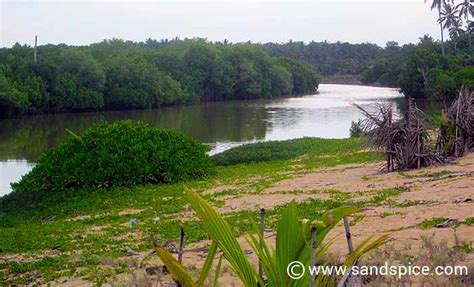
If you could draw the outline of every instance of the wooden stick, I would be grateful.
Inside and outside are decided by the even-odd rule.
[[[421,146],[420,148],[421,142],[421,136],[418,132],[417,134],[417,142],[416,140],[417,148],[417,153],[420,154],[421,150]],[[421,168],[421,157],[419,156],[417,156],[417,168]],[[420,126],[419,120],[417,117],[417,131],[419,130]]]
[[[355,251],[354,250],[351,233],[350,230],[350,226],[348,217],[344,217],[343,219],[347,242],[348,245],[349,255],[353,253]],[[348,272],[345,277],[343,284],[345,284],[343,286],[357,287],[362,286],[362,281],[360,277],[358,276],[351,276],[351,272]],[[357,260],[355,263],[354,261],[354,266],[358,264]]]
[[[263,208],[261,208],[260,213],[260,230],[262,241],[263,241],[264,236],[265,220],[265,209]],[[263,280],[263,268],[261,260],[259,260],[259,266],[258,264],[259,271],[259,275]],[[263,244],[263,242],[262,242],[259,243]]]
[[[314,227],[312,227],[311,232],[311,268],[315,268],[314,267],[316,263],[316,228]],[[310,274],[310,287],[315,287],[315,275],[317,274]]]
[[[183,228],[181,226],[180,231],[180,240],[178,252],[178,260],[181,264],[182,263],[183,253],[185,252],[183,252],[185,241],[185,232]]]
[[[392,153],[388,153],[388,151],[392,149],[390,137],[389,140],[387,142],[386,153],[387,151],[387,170],[388,172],[393,171],[393,157]],[[392,124],[392,119],[390,115],[388,120],[389,122],[389,126],[393,125]]]
[[[351,236],[350,229],[349,221],[348,217],[344,217],[343,220],[344,225],[345,229],[347,243],[348,245],[349,254],[351,254],[353,251],[354,250]]]
[[[458,97],[457,101],[456,114],[455,131],[455,142],[454,140],[455,147],[454,145],[455,151],[455,157],[459,157],[458,138],[459,131],[458,125],[459,127],[459,111],[460,107],[461,97]]]

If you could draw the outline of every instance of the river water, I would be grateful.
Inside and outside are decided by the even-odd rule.
[[[211,146],[214,154],[245,143],[273,140],[280,140],[303,137],[341,138],[348,137],[351,121],[359,119],[361,114],[350,103],[357,103],[363,106],[369,106],[379,102],[390,102],[398,111],[401,95],[396,89],[361,86],[321,84],[318,94],[299,97],[270,100],[259,100],[216,102],[185,106],[176,106],[150,110],[124,111],[115,111],[96,113],[80,113],[37,116],[0,120],[0,196],[10,192],[10,183],[17,181],[34,166],[34,163],[40,154],[64,140],[67,135],[65,129],[67,128],[79,133],[94,123],[101,120],[114,121],[124,119],[143,120],[156,127],[178,130]]]

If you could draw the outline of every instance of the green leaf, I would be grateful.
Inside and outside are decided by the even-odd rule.
[[[224,256],[229,263],[235,273],[245,286],[258,286],[259,281],[263,287],[263,282],[258,276],[257,272],[248,260],[238,242],[235,235],[229,225],[224,220],[202,197],[188,189],[185,189],[186,196],[188,201],[191,205],[199,218],[202,221],[203,227],[206,232],[218,245]]]
[[[218,287],[218,280],[222,264],[223,256],[220,256],[216,269],[213,285],[214,287]]]
[[[213,241],[210,246],[206,260],[201,270],[201,273],[198,281],[197,284],[198,287],[204,286],[205,281],[208,276],[213,263],[214,257],[217,251],[218,246],[216,242]]]
[[[198,286],[193,280],[191,276],[184,268],[179,261],[174,258],[171,253],[162,247],[156,246],[155,245],[155,249],[158,256],[163,262],[169,271],[173,279],[181,284],[181,286],[192,287],[196,287]]]
[[[75,133],[71,130],[67,128],[65,129],[68,134],[77,139],[81,141],[82,143],[82,138]]]
[[[309,247],[306,243],[306,239],[303,233],[302,225],[297,216],[297,209],[296,202],[292,200],[285,212],[283,212],[282,216],[277,226],[276,250],[275,255],[277,270],[274,271],[277,272],[276,276],[279,276],[282,283],[286,286],[291,279],[287,276],[286,272],[288,264],[296,260],[305,264],[307,260],[309,252]],[[304,259],[305,253],[307,253]]]

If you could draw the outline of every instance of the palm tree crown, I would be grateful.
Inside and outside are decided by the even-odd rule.
[[[467,20],[468,20],[470,15],[474,15],[474,7],[470,2],[470,0],[464,0],[456,6],[456,8],[459,12],[459,17],[463,17],[462,16]]]
[[[460,22],[459,11],[454,6],[448,3],[444,3],[440,13],[439,24],[443,24],[443,28],[448,29],[452,28],[450,27],[454,27]]]

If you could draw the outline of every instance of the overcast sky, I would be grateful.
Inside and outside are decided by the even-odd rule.
[[[140,41],[150,38],[157,39],[178,37],[182,38],[202,37],[213,41],[227,39],[232,42],[250,41],[257,42],[285,42],[291,39],[295,41],[325,41],[372,42],[383,46],[390,39],[400,43],[417,42],[419,37],[427,33],[438,39],[438,27],[436,23],[436,13],[430,10],[430,5],[422,0],[374,1],[337,0],[287,1],[252,1],[248,0],[216,1],[177,0],[161,1],[11,1],[0,0],[0,46],[9,47],[18,42],[32,45],[36,33],[40,44],[53,43],[64,43],[72,45],[88,44],[112,38]]]

